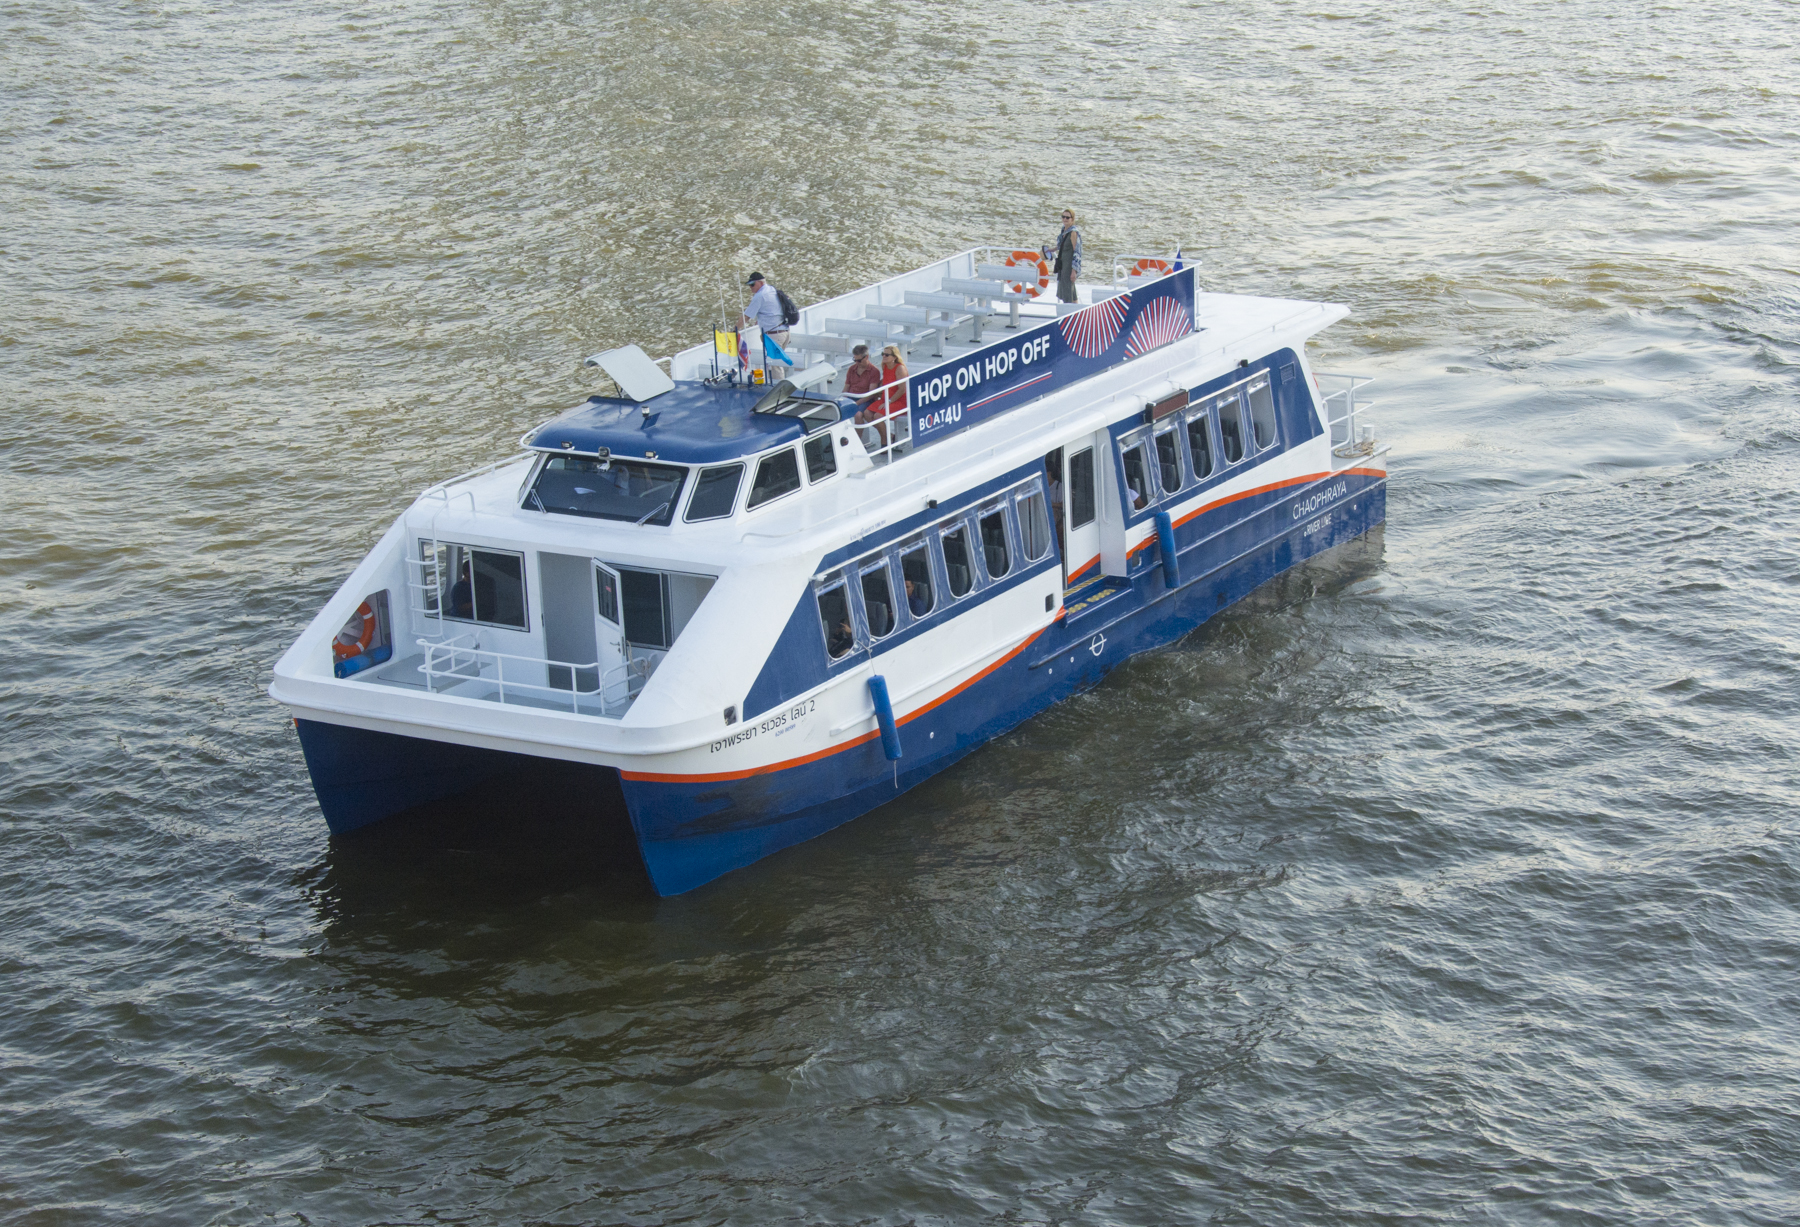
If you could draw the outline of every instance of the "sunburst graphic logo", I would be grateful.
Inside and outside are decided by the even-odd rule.
[[[1147,304],[1134,324],[1127,339],[1126,352],[1128,357],[1135,358],[1189,334],[1193,331],[1191,318],[1186,308],[1174,297],[1165,296],[1158,298]]]
[[[1068,316],[1061,321],[1060,327],[1066,342],[1075,353],[1084,358],[1095,358],[1105,352],[1116,340],[1128,311],[1130,294],[1121,294]]]

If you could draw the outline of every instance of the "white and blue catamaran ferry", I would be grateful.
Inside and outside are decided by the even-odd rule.
[[[654,362],[630,345],[598,356],[620,393],[590,398],[525,436],[523,453],[429,488],[406,510],[277,664],[271,695],[291,710],[322,811],[336,834],[508,779],[515,790],[574,771],[594,821],[628,821],[655,890],[677,894],[864,814],[1147,649],[1169,643],[1298,562],[1366,532],[1384,519],[1386,468],[1351,377],[1312,372],[1304,343],[1348,311],[1337,305],[1196,291],[1195,269],[1151,258],[1115,260],[1108,284],[1082,284],[1072,305],[1042,297],[1048,274],[1033,252],[975,249],[804,309],[787,342],[792,377],[768,387],[718,373],[712,342]],[[897,345],[910,357],[904,407],[877,429],[854,424],[857,401],[840,393],[853,342]]]

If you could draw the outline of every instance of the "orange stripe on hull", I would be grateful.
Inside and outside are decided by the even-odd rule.
[[[858,746],[878,738],[881,732],[877,729],[861,735],[850,741],[803,756],[763,766],[731,772],[709,773],[656,773],[621,770],[621,778],[635,781],[677,783],[706,783],[743,779],[805,765]],[[897,720],[897,724],[905,724],[927,713],[958,695],[1014,659],[1044,633],[1041,629],[1022,641],[1005,655],[981,671],[930,703]]]

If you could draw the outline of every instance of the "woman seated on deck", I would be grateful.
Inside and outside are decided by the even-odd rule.
[[[888,424],[886,419],[905,410],[907,406],[906,388],[909,372],[896,346],[888,345],[882,350],[881,385],[885,392],[877,392],[874,399],[854,417],[857,426],[873,425],[880,437],[880,446],[883,450],[889,446]],[[902,438],[906,435],[903,429],[899,433]]]

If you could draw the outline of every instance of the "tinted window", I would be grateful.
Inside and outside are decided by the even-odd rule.
[[[921,542],[901,554],[901,572],[908,606],[913,618],[923,618],[935,607],[935,595],[932,584],[926,546]]]
[[[854,647],[854,636],[845,584],[839,583],[831,587],[818,592],[818,601],[822,627],[825,637],[828,655],[834,660],[842,657]]]
[[[1069,463],[1068,506],[1071,528],[1079,528],[1093,521],[1095,517],[1094,451],[1090,448],[1073,454]]]
[[[1212,474],[1213,468],[1212,450],[1208,416],[1203,413],[1190,419],[1187,424],[1187,431],[1191,461],[1196,479],[1204,479]]]
[[[444,615],[451,618],[526,630],[523,556],[518,553],[480,549],[459,545],[448,545],[444,549],[440,581],[447,587],[442,602]]]
[[[836,467],[833,435],[827,433],[808,440],[804,445],[808,480],[815,483],[835,473]]]
[[[1043,494],[1035,491],[1017,500],[1017,511],[1022,537],[1021,548],[1026,560],[1034,561],[1044,556],[1050,545],[1049,523]]]
[[[1010,562],[1008,554],[1003,513],[997,509],[979,519],[978,525],[980,530],[984,561],[990,578],[999,579],[1010,571]]]
[[[623,626],[626,640],[635,645],[656,648],[666,648],[671,644],[667,619],[665,577],[660,573],[631,570],[620,568],[620,579]]]
[[[615,576],[608,571],[595,567],[597,607],[600,617],[615,625],[619,624],[619,598]]]
[[[1123,459],[1129,507],[1133,510],[1142,509],[1147,505],[1153,489],[1149,483],[1143,445],[1141,441],[1124,450]]]
[[[1164,493],[1175,493],[1181,488],[1182,479],[1176,430],[1159,432],[1155,437],[1155,450],[1161,486]]]
[[[1272,393],[1269,383],[1266,378],[1255,383],[1248,389],[1247,396],[1256,446],[1259,450],[1269,448],[1277,442],[1277,428]]]
[[[1222,446],[1226,463],[1236,463],[1244,457],[1244,432],[1242,426],[1240,402],[1234,394],[1219,403],[1218,411]]]
[[[943,533],[941,540],[950,592],[953,597],[959,598],[967,594],[974,587],[974,574],[969,554],[966,527],[960,525]]]
[[[790,448],[764,458],[759,465],[747,504],[750,509],[798,489],[800,485],[800,480],[797,457],[794,449]]]
[[[557,455],[548,458],[524,506],[549,512],[663,525],[668,525],[687,473],[686,467],[613,459],[603,467],[600,461],[579,456]]]
[[[871,635],[877,638],[884,637],[894,629],[895,619],[887,564],[883,563],[861,574],[861,585],[865,611]]]
[[[731,515],[744,471],[742,464],[703,469],[700,473],[685,516],[686,520],[692,522],[726,517]]]

